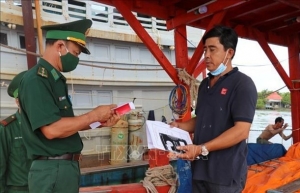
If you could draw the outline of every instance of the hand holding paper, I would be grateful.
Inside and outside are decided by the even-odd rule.
[[[185,146],[192,143],[189,133],[185,131],[175,127],[170,129],[170,125],[157,121],[151,121],[147,120],[146,123],[146,130],[147,134],[148,146],[149,149],[154,148],[178,153],[182,153],[183,152],[175,148],[178,146]]]
[[[126,103],[119,106],[115,108],[114,108],[110,110],[113,110],[119,114],[120,116],[125,114],[129,112],[133,109],[135,109],[135,107],[133,103],[131,102],[127,103]],[[98,122],[91,123],[90,125],[89,125],[91,129],[93,129],[97,128],[102,125],[104,123],[100,124],[102,123],[98,121]]]
[[[123,115],[129,112],[133,109],[135,109],[135,107],[133,103],[134,102],[128,102],[130,103],[126,103],[122,105],[120,105],[117,107],[112,109],[114,110],[121,115]]]

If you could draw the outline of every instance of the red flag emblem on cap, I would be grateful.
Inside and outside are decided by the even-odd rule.
[[[222,95],[226,95],[227,91],[227,89],[226,88],[222,88],[221,93]]]

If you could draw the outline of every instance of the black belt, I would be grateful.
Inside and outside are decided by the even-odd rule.
[[[48,156],[40,156],[35,159],[38,160],[66,160],[75,161],[79,161],[81,157],[81,154],[62,154],[64,155],[57,156],[51,157],[53,156],[46,157]]]
[[[23,191],[28,191],[28,189],[29,191],[28,186],[8,186],[8,189],[12,190]]]

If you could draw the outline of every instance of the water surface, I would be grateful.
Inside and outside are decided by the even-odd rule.
[[[266,110],[256,110],[253,123],[252,124],[251,129],[248,140],[249,143],[255,143],[257,138],[265,127],[269,124],[273,124],[275,123],[275,119],[280,116],[284,119],[285,123],[289,123],[287,129],[283,131],[286,136],[291,134],[292,133],[291,129],[292,129],[291,115],[290,111],[285,112],[287,111]],[[292,143],[292,138],[286,141],[282,139],[280,135],[276,134],[274,137],[269,140],[273,143],[279,143],[284,145],[287,150],[291,145]]]

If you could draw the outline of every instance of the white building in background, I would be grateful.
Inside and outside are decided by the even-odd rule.
[[[65,73],[74,108],[76,114],[81,114],[98,105],[105,104],[114,103],[118,104],[131,101],[135,98],[135,106],[143,112],[146,117],[149,110],[154,110],[156,120],[160,120],[163,115],[169,120],[173,119],[168,104],[169,96],[170,92],[175,85],[146,47],[127,23],[114,7],[109,6],[92,1],[78,0],[56,0],[52,1],[40,0],[41,14],[41,19],[43,24],[64,23],[84,18],[88,18],[92,20],[93,24],[88,36],[87,45],[92,55],[80,54],[80,64],[77,69],[70,73]],[[1,1],[1,75],[0,79],[1,91],[1,119],[15,112],[16,106],[13,99],[6,95],[7,86],[12,78],[18,73],[27,69],[26,54],[20,51],[25,51],[25,39],[23,29],[23,25],[21,4],[21,0],[16,0],[12,1]],[[153,39],[162,50],[171,63],[175,65],[174,36],[172,31],[166,31],[165,21],[160,19],[134,13],[143,26],[149,33]],[[189,55],[192,55],[195,47],[198,44],[202,34],[201,30],[189,27],[187,28],[188,38]],[[18,49],[13,50],[2,45],[6,45]],[[35,11],[33,2],[33,15],[35,20]],[[14,27],[8,22],[10,20]],[[37,34],[35,34],[37,40]]]
[[[138,111],[143,112],[143,116],[147,119],[149,110],[154,110],[155,120],[159,121],[165,118],[169,122],[174,117],[169,107],[169,95],[175,85],[173,82],[132,29],[114,7],[109,6],[92,1],[80,0],[40,0],[41,16],[42,25],[46,25],[58,23],[63,23],[85,18],[91,19],[93,23],[87,38],[87,45],[92,55],[81,54],[79,66],[71,73],[65,73],[74,110],[76,115],[82,114],[99,105],[115,103],[119,104],[133,101]],[[2,119],[14,113],[17,107],[14,101],[7,93],[7,87],[13,77],[21,71],[27,70],[27,65],[22,13],[21,0],[1,1],[1,27],[0,31],[1,55],[0,59],[1,65],[0,79],[1,91],[0,102],[1,106],[0,115]],[[157,44],[171,63],[175,65],[174,36],[173,31],[166,31],[165,21],[160,19],[134,13],[142,25]],[[106,129],[99,131],[80,132],[86,147],[83,152],[92,153],[104,151],[98,146],[109,143],[110,129]],[[195,28],[187,27],[189,55],[191,55],[201,39],[202,31]],[[36,21],[35,4],[32,3],[34,20]],[[102,137],[101,144],[93,144],[99,141],[98,137]],[[39,53],[37,41],[37,53]],[[36,32],[35,37],[39,39]]]

